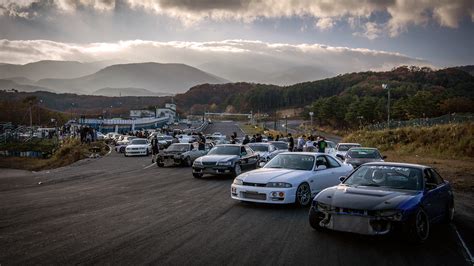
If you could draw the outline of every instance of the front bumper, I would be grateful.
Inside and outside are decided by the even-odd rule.
[[[158,160],[166,165],[176,165],[182,164],[183,161],[183,157],[180,155],[159,155]]]
[[[295,202],[296,194],[296,187],[286,188],[269,187],[251,186],[247,186],[231,184],[231,197],[236,200],[254,202],[276,204],[287,204]]]
[[[125,150],[125,155],[130,156],[134,156],[147,155],[147,150]]]
[[[234,167],[232,166],[220,166],[216,165],[210,166],[199,166],[193,165],[193,173],[205,174],[220,175],[226,175],[233,174],[234,172]]]
[[[319,226],[332,230],[345,232],[354,233],[365,235],[386,235],[392,232],[401,225],[401,222],[389,219],[382,217],[363,215],[353,214],[331,211],[323,211],[319,210],[312,206],[311,208],[311,212],[315,212],[319,214],[324,216],[324,219],[320,222]]]

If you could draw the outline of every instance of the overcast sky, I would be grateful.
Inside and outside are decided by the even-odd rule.
[[[474,64],[474,0],[353,0],[185,0],[15,0],[0,0],[0,62],[23,63],[46,59],[90,61],[117,59],[130,62],[147,61],[188,63],[197,66],[234,60],[240,64],[249,64],[256,59],[293,65],[307,65],[322,66],[335,73],[354,71],[388,69],[401,64],[429,65],[439,67]]]

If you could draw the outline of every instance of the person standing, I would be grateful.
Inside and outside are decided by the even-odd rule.
[[[326,142],[324,137],[321,137],[318,143],[318,152],[323,153],[325,153],[325,150],[327,146],[327,142]]]
[[[199,131],[198,136],[198,150],[205,150],[205,144],[206,140],[201,131],[200,133]]]
[[[157,157],[159,153],[159,144],[158,139],[156,134],[155,134],[151,141],[152,155],[152,163],[154,163],[157,158]]]
[[[249,137],[250,136],[246,135],[245,136],[242,143],[245,145],[249,143],[250,141]]]
[[[288,150],[291,152],[294,150],[295,143],[294,142],[294,138],[293,138],[291,133],[288,133],[287,138],[288,136],[289,148]]]
[[[260,143],[262,142],[262,135],[259,133],[258,132],[256,138],[255,142]]]

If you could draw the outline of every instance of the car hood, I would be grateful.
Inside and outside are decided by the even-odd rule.
[[[383,162],[383,160],[382,159],[364,158],[346,158],[346,163],[351,164],[359,165],[371,162]]]
[[[267,150],[266,152],[264,151],[256,151],[255,153],[257,154],[261,157],[266,157],[270,155],[270,154]]]
[[[403,204],[409,201],[421,198],[422,192],[416,191],[397,190],[387,189],[360,187],[351,187],[343,185],[339,185],[334,187],[328,188],[322,191],[316,196],[314,200],[334,207],[347,208],[361,210],[375,210],[394,209],[398,208]]]
[[[149,146],[146,144],[136,144],[132,145],[127,145],[127,148],[146,148]]]
[[[285,169],[267,168],[263,168],[255,170],[239,175],[241,176],[237,177],[245,182],[256,183],[279,182],[286,182],[291,183],[293,180],[302,178],[308,175],[308,171],[298,170]]]
[[[200,157],[202,162],[217,162],[226,161],[235,160],[239,159],[239,156],[235,155],[208,155]]]

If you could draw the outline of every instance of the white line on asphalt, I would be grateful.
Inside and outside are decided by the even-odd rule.
[[[458,237],[458,238],[460,241],[462,245],[465,250],[465,251],[469,257],[471,263],[474,264],[474,259],[469,249],[462,238],[455,225],[452,225],[452,226]]]
[[[156,164],[154,163],[153,163],[149,165],[143,168],[143,169],[147,169],[153,166],[154,165]]]

